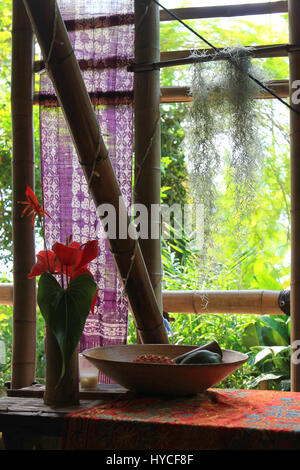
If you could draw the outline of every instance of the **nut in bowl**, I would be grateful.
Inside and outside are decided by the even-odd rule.
[[[85,350],[82,354],[102,372],[120,385],[133,392],[151,395],[191,395],[202,392],[215,385],[239,368],[247,361],[248,356],[236,351],[220,349],[216,342],[200,347],[196,346],[160,344],[145,344],[102,347]],[[220,362],[212,362],[190,363],[186,358],[197,350],[204,350],[221,356]]]

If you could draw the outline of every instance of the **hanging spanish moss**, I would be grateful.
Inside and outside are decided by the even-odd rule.
[[[201,61],[202,56],[198,55],[199,61],[192,66],[192,76],[191,93],[193,97],[190,113],[190,138],[189,169],[192,195],[194,200],[204,205],[205,223],[205,235],[209,235],[215,227],[217,210],[217,204],[220,193],[230,190],[236,218],[244,218],[251,212],[262,163],[262,149],[259,136],[260,132],[258,115],[259,109],[259,102],[253,98],[259,86],[251,79],[249,75],[263,81],[261,74],[252,64],[248,49],[240,48],[227,48],[217,53],[214,61]]]

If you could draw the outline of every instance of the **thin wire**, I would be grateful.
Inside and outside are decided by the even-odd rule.
[[[211,43],[197,32],[187,24],[183,21],[175,14],[170,10],[165,7],[156,0],[151,0],[167,12],[175,19],[178,21],[204,42],[217,52],[218,52],[218,48],[217,48]]]
[[[215,52],[219,52],[219,49],[215,47],[215,46],[202,36],[196,31],[183,21],[175,14],[170,10],[162,5],[161,3],[156,0],[151,0],[163,9],[175,19],[178,21],[200,39],[212,48]],[[247,72],[248,77],[278,100],[292,111],[300,116],[300,112],[288,103],[281,98],[275,93],[261,82],[250,74]],[[237,63],[229,59],[237,68],[241,70]]]

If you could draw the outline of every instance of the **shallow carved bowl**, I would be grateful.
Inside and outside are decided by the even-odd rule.
[[[173,358],[197,348],[197,346],[158,344],[141,344],[137,345],[128,345],[93,348],[84,351],[83,355],[103,373],[127,389],[139,393],[154,395],[190,395],[202,392],[215,385],[239,368],[249,358],[245,354],[231,350],[222,349],[223,356],[221,363],[205,364],[167,364],[137,363],[131,362],[139,355],[150,354],[161,355]]]

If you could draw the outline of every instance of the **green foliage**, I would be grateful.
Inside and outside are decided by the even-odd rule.
[[[274,316],[267,316],[265,315],[256,319],[245,328],[241,339],[243,344],[249,351],[249,363],[253,368],[253,372],[254,378],[248,381],[248,387],[253,388],[257,386],[262,382],[268,381],[268,386],[272,388],[281,389],[286,389],[289,384],[290,374],[290,319],[282,315]]]
[[[173,105],[163,105],[161,108],[161,154],[162,152],[161,167],[162,177],[161,184],[164,189],[162,201],[170,206],[178,202],[182,205],[187,202],[187,192],[186,185],[188,173],[185,158],[183,143],[184,143],[185,133],[182,125],[187,113],[187,107],[183,104],[177,104]]]
[[[0,396],[6,382],[10,380],[11,370],[11,359],[12,337],[12,308],[7,306],[0,306],[0,340],[4,341],[5,349],[5,363],[3,364],[0,363]]]

